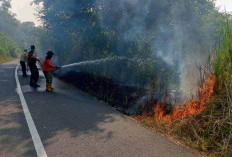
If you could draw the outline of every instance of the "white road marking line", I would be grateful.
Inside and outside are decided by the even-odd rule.
[[[32,118],[29,110],[25,99],[22,91],[20,83],[18,77],[18,69],[19,65],[18,65],[15,70],[15,77],[17,86],[18,94],[20,98],[21,102],[24,112],[28,126],[30,131],[35,148],[36,152],[38,157],[47,157],[47,154],[41,141],[40,137],[36,128],[34,122]]]

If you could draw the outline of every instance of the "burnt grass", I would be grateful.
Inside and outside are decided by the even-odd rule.
[[[143,96],[146,91],[144,89],[130,86],[121,83],[110,79],[82,72],[73,71],[69,71],[69,72],[62,74],[58,73],[54,74],[55,76],[64,81],[68,83],[73,85],[82,91],[85,92],[89,93],[91,96],[95,97],[99,100],[103,101],[107,103],[118,110],[119,111],[125,114],[129,115],[129,109],[133,107],[139,99]]]

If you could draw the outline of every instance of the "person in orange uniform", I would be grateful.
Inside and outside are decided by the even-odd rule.
[[[54,88],[52,86],[52,69],[58,69],[61,67],[52,64],[51,59],[53,57],[54,53],[51,51],[49,51],[48,50],[47,55],[44,61],[43,68],[43,72],[45,76],[46,80],[46,91],[47,91],[51,92]]]

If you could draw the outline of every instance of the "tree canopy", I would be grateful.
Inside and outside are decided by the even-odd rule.
[[[219,13],[216,9],[213,1],[205,0],[138,0],[111,0],[107,1],[103,0],[69,0],[65,1],[59,0],[34,0],[34,4],[44,4],[39,14],[42,19],[44,26],[49,33],[52,47],[58,55],[60,64],[89,60],[100,59],[115,56],[124,56],[129,58],[152,59],[176,68],[176,70],[184,75],[184,68],[188,67],[188,64],[207,58],[209,53],[213,48],[218,36],[218,31],[223,18],[223,14]]]

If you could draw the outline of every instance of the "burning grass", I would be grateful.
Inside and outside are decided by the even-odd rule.
[[[148,114],[145,109],[144,111],[143,109],[143,114],[136,117],[136,119],[140,121],[148,117],[153,117],[154,121],[157,122],[162,121],[171,122],[174,120],[178,119],[182,119],[192,115],[197,114],[201,112],[205,109],[205,103],[211,100],[212,96],[214,92],[214,88],[216,81],[216,79],[214,75],[208,75],[208,77],[199,89],[199,98],[197,99],[198,98],[193,99],[188,102],[178,105],[175,107],[174,107],[172,112],[167,114],[165,100],[164,102],[165,98],[164,96],[161,101],[158,101],[158,102]]]
[[[208,79],[203,83],[202,87],[199,88],[199,99],[194,99],[181,105],[176,105],[178,106],[174,108],[171,114],[166,114],[166,112],[165,108],[166,104],[164,102],[165,97],[155,105],[153,109],[151,110],[149,114],[143,112],[143,115],[136,118],[137,120],[142,119],[148,116],[153,116],[155,121],[159,121],[164,120],[168,122],[170,122],[176,119],[182,119],[190,115],[196,114],[202,112],[205,108],[205,103],[209,101],[210,101],[214,91],[214,87],[216,80],[215,76],[211,75],[212,76],[209,75]]]
[[[166,105],[164,102],[165,98],[157,103],[151,111],[147,113],[145,112],[141,115],[134,118],[149,127],[154,128],[158,131],[166,135],[171,136],[181,141],[191,147],[199,150],[210,156],[217,156],[232,157],[232,69],[232,22],[228,20],[227,24],[223,30],[222,39],[216,50],[216,59],[215,57],[213,68],[208,71],[212,74],[206,76],[198,91],[198,99],[194,99],[182,105],[179,105],[170,112],[165,111]]]
[[[151,111],[147,113],[144,111],[142,115],[134,117],[137,121],[142,123],[151,128],[154,128],[158,131],[166,135],[171,136],[181,141],[191,147],[202,151],[210,156],[232,156],[232,140],[231,142],[232,135],[231,116],[228,116],[228,105],[222,104],[222,100],[225,100],[225,96],[216,95],[214,89],[218,82],[215,76],[213,74],[207,76],[207,78],[199,89],[199,99],[194,99],[181,105],[179,105],[173,109],[173,111],[168,114],[165,108],[164,97],[163,100],[158,102]]]

